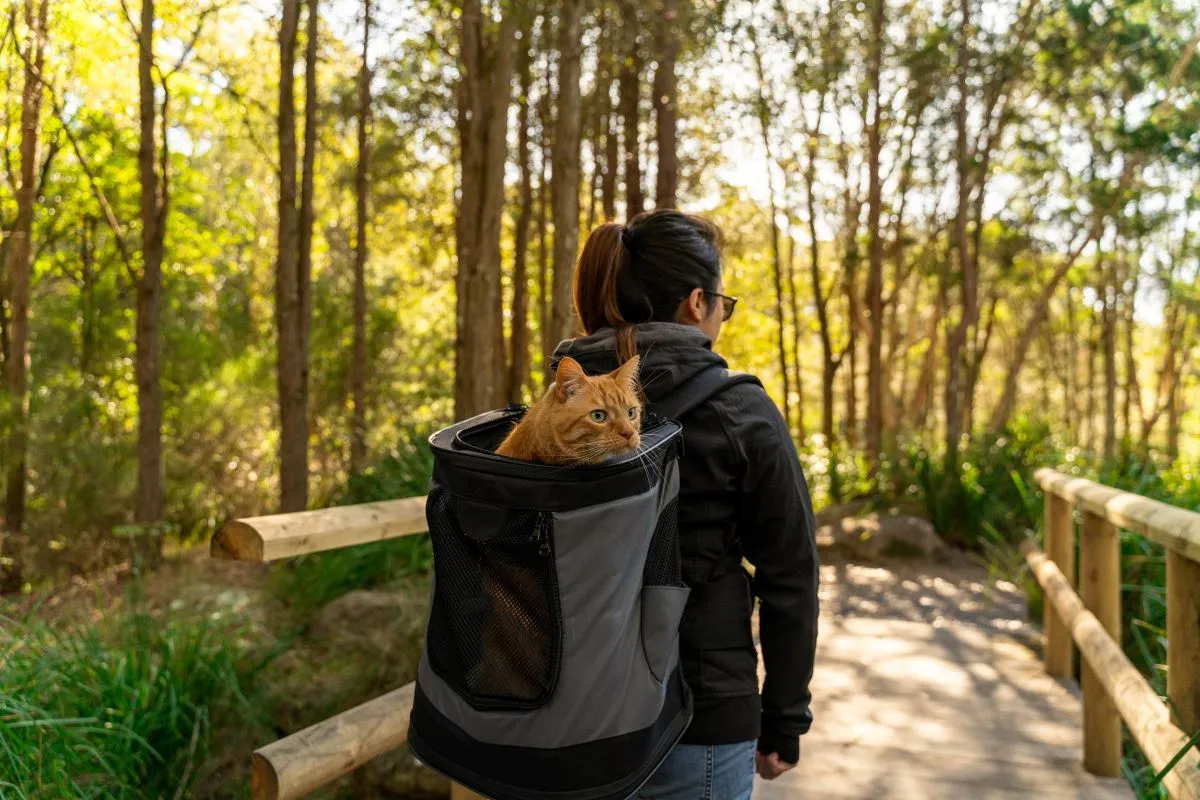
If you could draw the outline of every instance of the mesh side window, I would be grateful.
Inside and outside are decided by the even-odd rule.
[[[647,586],[685,586],[682,579],[678,535],[678,498],[675,498],[665,507],[658,520],[650,544],[644,569],[643,584]]]
[[[440,488],[430,497],[428,515],[434,551],[436,581],[427,639],[430,667],[474,706],[483,709],[519,709],[536,707],[547,700],[556,683],[560,645],[560,622],[551,541],[551,515],[530,511],[508,510],[498,532],[483,543],[470,538],[463,529],[455,497]]]

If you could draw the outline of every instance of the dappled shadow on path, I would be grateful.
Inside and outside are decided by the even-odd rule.
[[[821,613],[832,618],[851,617],[925,622],[937,626],[954,623],[1001,632],[1029,642],[1037,640],[1029,621],[1025,598],[1019,587],[1007,581],[989,579],[987,571],[966,555],[952,553],[938,560],[914,560],[898,559],[869,564],[848,561],[827,550],[822,555]]]
[[[871,564],[848,562],[824,551],[822,569],[822,615],[816,673],[812,684],[814,725],[804,740],[801,767],[772,784],[760,784],[754,796],[760,800],[792,798],[998,798],[1130,798],[1123,784],[1098,785],[1080,770],[1080,709],[1076,695],[1043,673],[1038,657],[1022,640],[1037,640],[1018,586],[988,581],[987,570],[956,554],[939,561],[900,561]]]

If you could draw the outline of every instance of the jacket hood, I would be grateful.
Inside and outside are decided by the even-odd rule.
[[[642,386],[648,400],[654,402],[663,397],[704,369],[714,365],[727,366],[726,360],[712,350],[712,342],[703,332],[693,326],[674,323],[654,322],[636,325],[635,339],[638,352],[641,356],[640,375]],[[610,328],[605,328],[589,336],[566,340],[559,344],[554,353],[555,363],[564,356],[569,356],[579,362],[589,374],[603,374],[613,371],[619,366],[616,349],[616,332]]]

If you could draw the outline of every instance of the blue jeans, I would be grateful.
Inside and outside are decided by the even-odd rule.
[[[754,783],[756,741],[714,746],[680,744],[675,747],[661,766],[636,796],[644,800],[750,800]]]

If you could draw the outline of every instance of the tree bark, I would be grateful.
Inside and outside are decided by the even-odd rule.
[[[1135,343],[1135,320],[1136,302],[1139,279],[1138,264],[1139,259],[1132,264],[1132,284],[1123,304],[1124,354],[1125,358],[1124,369],[1123,404],[1122,410],[1123,430],[1122,437],[1125,442],[1132,444],[1134,436],[1133,425],[1133,408],[1134,404],[1141,408],[1141,393],[1137,370]]]
[[[655,31],[657,63],[653,84],[653,95],[656,114],[657,167],[655,201],[657,208],[674,208],[677,203],[678,179],[677,132],[677,83],[676,68],[679,46],[680,9],[678,0],[662,0],[662,7]]]
[[[140,523],[154,523],[162,520],[165,512],[161,433],[162,419],[162,398],[159,368],[161,351],[160,326],[162,295],[162,264],[165,246],[165,228],[168,198],[166,173],[158,174],[155,135],[159,116],[155,97],[153,39],[155,16],[154,0],[143,0],[139,32],[139,77],[140,141],[138,162],[140,179],[143,265],[136,292],[136,370],[138,393],[138,478],[134,520]],[[165,133],[167,108],[165,98],[161,120]],[[164,135],[162,163],[165,168],[167,143]]]
[[[1109,277],[1103,290],[1104,303],[1103,314],[1103,335],[1105,386],[1105,402],[1104,411],[1105,417],[1103,454],[1106,461],[1113,459],[1116,453],[1116,433],[1118,421],[1116,403],[1117,380],[1116,363],[1117,358],[1116,345],[1117,338],[1116,331],[1117,314],[1116,303],[1116,288],[1111,276],[1115,269],[1115,264],[1111,264],[1105,273]]]
[[[766,95],[766,77],[758,42],[751,28],[751,43],[757,81],[756,114],[760,124],[760,131],[767,161],[767,178],[770,217],[769,222],[775,301],[776,338],[782,386],[783,415],[790,431],[792,425],[790,368],[785,341],[786,317],[784,304],[785,300],[779,229],[777,219],[778,211],[773,177],[774,163],[770,138],[770,109]]]
[[[626,194],[626,218],[631,219],[643,210],[645,201],[641,183],[640,138],[640,123],[639,114],[641,85],[642,60],[638,37],[639,25],[636,5],[628,0],[623,0],[620,6],[624,39],[624,51],[619,78],[619,107],[623,122],[624,168],[624,178]]]
[[[3,365],[5,398],[7,416],[5,521],[4,529],[0,529],[0,557],[4,554],[4,531],[14,534],[20,533],[24,522],[26,487],[26,452],[27,448],[29,345],[29,309],[33,260],[32,231],[39,187],[41,112],[43,93],[42,75],[47,35],[49,0],[43,0],[35,6],[34,0],[25,0],[26,36],[24,62],[24,82],[21,101],[20,184],[16,191],[17,211],[16,221],[8,241],[7,279],[5,289],[9,315],[7,321],[7,343]],[[15,570],[6,580],[0,566],[0,585],[11,582],[19,585]]]
[[[560,6],[558,45],[559,52],[557,116],[552,155],[552,195],[554,234],[550,351],[558,340],[571,337],[575,331],[574,314],[571,305],[571,290],[578,245],[579,229],[580,72],[581,62],[580,20],[582,0],[565,0]],[[549,364],[551,352],[547,352],[545,362]]]
[[[462,11],[458,124],[461,154],[461,182],[457,224],[458,288],[456,332],[455,415],[460,419],[473,416],[503,402],[506,386],[502,308],[500,236],[504,196],[504,170],[507,159],[508,106],[510,102],[516,27],[513,13],[506,8],[496,33],[489,37],[480,0],[466,0]]]
[[[868,359],[868,405],[866,425],[866,449],[872,475],[878,469],[882,447],[884,384],[882,365],[882,346],[884,329],[883,308],[883,235],[881,230],[882,194],[881,160],[882,138],[882,110],[881,79],[883,41],[886,23],[885,0],[873,0],[872,7],[868,78],[871,96],[871,118],[868,129],[868,234],[869,240],[866,300],[869,320]]]
[[[275,311],[278,345],[277,381],[280,411],[280,511],[287,512],[304,510],[307,506],[307,429],[303,326],[304,304],[300,267],[300,222],[297,204],[297,155],[294,74],[300,7],[300,0],[283,0],[283,12],[280,31],[280,72],[278,118],[279,171],[280,179],[278,206],[278,248],[276,264]]]
[[[356,202],[356,234],[354,272],[354,334],[350,376],[352,404],[350,467],[352,473],[360,473],[366,466],[366,310],[367,305],[365,271],[368,255],[368,227],[369,169],[371,154],[370,132],[372,111],[371,80],[372,76],[369,58],[369,46],[372,27],[372,15],[371,0],[364,0],[362,58],[358,79],[357,135],[358,153],[355,176]]]
[[[823,286],[815,191],[820,126],[825,112],[825,91],[819,97],[818,113],[816,125],[806,132],[806,160],[804,176],[806,211],[809,245],[810,279],[822,350],[822,433],[826,447],[833,448],[835,441],[834,398],[834,386],[840,359],[835,359],[832,342],[828,309],[829,297]]]
[[[518,136],[518,163],[520,175],[520,208],[515,228],[514,245],[513,291],[511,329],[511,343],[507,395],[509,402],[519,403],[530,373],[530,357],[528,272],[527,268],[529,235],[534,207],[531,163],[530,114],[529,96],[531,92],[532,68],[532,25],[528,23],[523,26],[523,34],[520,40],[521,51],[518,58],[519,89]]]
[[[612,88],[617,71],[616,67],[618,54],[617,45],[619,40],[614,29],[615,24],[610,15],[606,19],[606,32],[602,56],[604,63],[602,92],[604,149],[603,154],[604,171],[601,186],[602,209],[605,220],[613,221],[616,217],[616,194],[620,155],[620,143],[618,135],[617,107],[612,98]]]
[[[542,354],[552,352],[550,310],[550,294],[551,290],[549,265],[552,246],[549,242],[549,210],[551,193],[548,167],[551,161],[552,139],[551,93],[549,69],[546,68],[538,102],[539,169],[537,234],[538,240],[538,269],[539,327]],[[540,40],[545,51],[549,52],[549,28],[548,15],[543,15]],[[543,391],[551,379],[547,368],[541,371]]]
[[[1168,404],[1167,452],[1172,460],[1177,459],[1180,451],[1179,445],[1181,426],[1181,418],[1185,405],[1184,401],[1183,368],[1181,367],[1179,378],[1172,384]]]
[[[1086,413],[1085,422],[1087,427],[1085,440],[1085,448],[1093,454],[1096,450],[1095,442],[1097,429],[1095,410],[1096,352],[1100,345],[1101,339],[1095,310],[1091,308],[1090,312],[1086,378]]]
[[[959,319],[947,339],[947,374],[945,388],[945,471],[951,480],[958,480],[958,461],[960,441],[962,434],[962,403],[963,395],[962,378],[968,334],[975,321],[975,286],[974,263],[970,256],[968,230],[970,183],[970,171],[967,123],[968,88],[967,81],[970,64],[969,42],[971,29],[970,14],[970,0],[960,0],[961,19],[957,49],[956,159],[958,181],[954,239],[958,258],[961,303]]]

